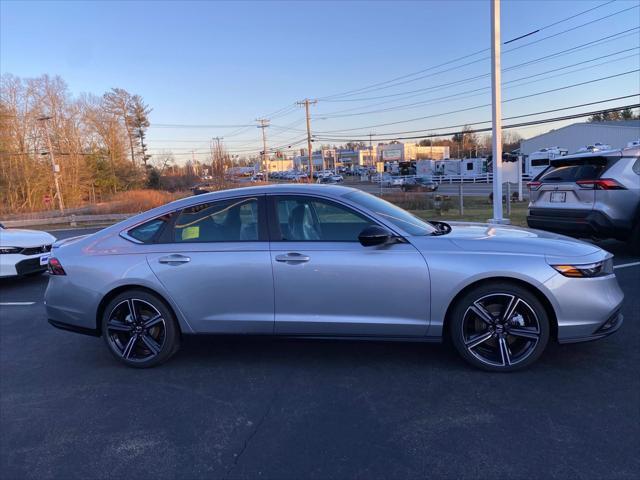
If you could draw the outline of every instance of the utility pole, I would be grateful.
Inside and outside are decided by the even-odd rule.
[[[306,100],[296,102],[300,106],[305,105],[306,115],[307,138],[308,148],[309,170],[309,180],[312,181],[313,179],[313,167],[311,137],[310,125],[310,121],[309,104],[316,104],[318,100],[311,100],[307,98]]]
[[[491,39],[492,61],[492,148],[493,174],[493,217],[490,221],[491,223],[502,224],[509,223],[509,220],[503,218],[502,204],[502,142],[501,91],[501,49],[500,0],[490,0],[491,6]]]
[[[38,121],[42,122],[44,126],[46,140],[47,142],[52,169],[54,177],[54,182],[56,191],[56,195],[61,213],[64,213],[64,203],[59,183],[59,172],[60,170],[59,165],[56,165],[54,157],[53,149],[49,133],[48,126],[48,121],[53,117],[47,116],[38,118]]]
[[[269,125],[269,120],[264,118],[256,119],[256,120],[260,124],[256,127],[262,129],[263,150],[262,159],[262,163],[265,173],[265,180],[268,181],[269,177],[269,169],[267,153],[266,133],[265,130]]]
[[[373,155],[372,138],[373,133],[370,132],[369,135],[369,151],[370,149],[369,156],[369,167],[376,165],[373,159]]]

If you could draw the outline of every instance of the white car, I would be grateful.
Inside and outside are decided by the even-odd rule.
[[[41,273],[47,269],[47,265],[52,245],[55,242],[56,238],[48,233],[42,231],[15,229],[7,229],[0,223],[0,277],[3,277]]]

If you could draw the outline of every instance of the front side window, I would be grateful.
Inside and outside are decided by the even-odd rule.
[[[344,195],[344,197],[383,218],[411,235],[421,236],[432,234],[437,231],[435,227],[430,224],[395,205],[380,198],[362,191],[355,191]]]
[[[178,243],[187,242],[225,242],[258,241],[258,198],[242,198],[236,199],[219,201],[192,206],[181,211],[174,224],[173,230],[173,240]]]
[[[312,241],[335,242],[357,242],[359,235],[365,227],[374,224],[370,220],[348,208],[322,199],[303,197],[276,197],[275,202],[277,219],[282,241]]]

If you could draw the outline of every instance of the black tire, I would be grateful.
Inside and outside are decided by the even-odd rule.
[[[448,322],[450,338],[459,354],[471,365],[484,370],[498,372],[510,372],[524,368],[535,362],[543,352],[549,340],[550,334],[550,320],[545,308],[535,295],[528,290],[516,284],[502,281],[488,283],[471,290],[458,300],[452,310]]]
[[[627,242],[629,249],[630,253],[634,255],[640,255],[640,220],[638,220],[635,225]]]
[[[104,311],[102,322],[102,335],[108,348],[112,355],[127,366],[138,368],[148,368],[162,364],[178,351],[180,346],[180,331],[174,315],[171,310],[161,298],[144,290],[132,289],[119,294],[109,302]],[[131,316],[131,304],[135,312],[135,318]]]

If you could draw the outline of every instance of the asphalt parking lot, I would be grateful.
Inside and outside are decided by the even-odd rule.
[[[552,345],[532,368],[512,374],[490,374],[471,369],[445,345],[406,343],[225,339],[210,337],[186,337],[181,351],[165,366],[148,370],[132,370],[115,363],[100,339],[60,331],[47,325],[42,300],[48,277],[0,280],[0,475],[3,479],[32,478],[232,478],[323,479],[364,478],[637,478],[640,466],[640,265],[615,241],[601,245],[616,254],[616,272],[626,296],[623,329],[605,340],[575,345]],[[56,232],[59,239],[72,233]]]

